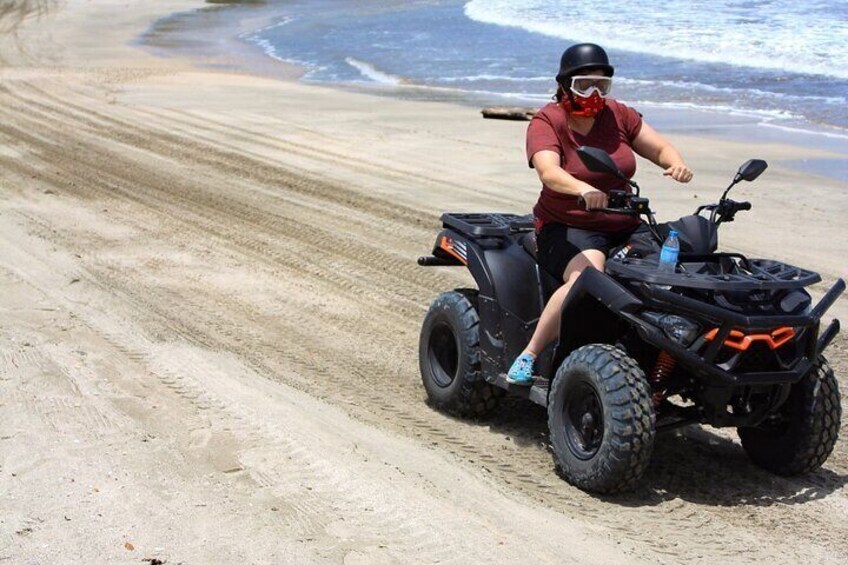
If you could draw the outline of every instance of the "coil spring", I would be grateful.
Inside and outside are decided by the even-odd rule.
[[[653,391],[652,400],[655,408],[659,407],[666,394],[665,385],[676,365],[676,361],[670,354],[665,351],[661,351],[658,356],[653,368],[649,376],[649,381],[652,386]]]

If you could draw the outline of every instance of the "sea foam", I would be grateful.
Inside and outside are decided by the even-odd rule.
[[[680,59],[848,78],[848,4],[841,0],[772,0],[763,7],[761,3],[720,0],[693,3],[689,0],[667,0],[659,4],[652,0],[472,0],[463,7],[466,16],[478,22],[518,28],[569,41],[591,41],[610,48]]]

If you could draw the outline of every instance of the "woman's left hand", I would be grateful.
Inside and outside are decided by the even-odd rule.
[[[668,167],[663,174],[665,176],[669,176],[676,181],[683,183],[688,183],[693,177],[693,171],[684,163],[680,163]]]

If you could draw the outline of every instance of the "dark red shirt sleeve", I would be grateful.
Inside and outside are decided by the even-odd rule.
[[[528,163],[531,168],[533,168],[532,159],[537,152],[544,150],[550,150],[555,152],[562,156],[563,152],[562,146],[553,126],[549,120],[544,114],[540,112],[535,115],[528,126],[526,140],[526,148]]]
[[[618,116],[621,130],[625,135],[629,145],[631,145],[641,130],[643,121],[641,115],[635,110],[624,104],[618,103]]]

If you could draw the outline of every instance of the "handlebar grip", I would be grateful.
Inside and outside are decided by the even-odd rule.
[[[747,202],[742,202],[738,203],[737,208],[737,210],[742,211],[746,211],[750,210],[752,206],[751,202],[745,201]]]
[[[636,215],[636,212],[633,210],[625,208],[597,208],[592,211],[597,211],[614,214],[631,215]]]
[[[594,208],[590,209],[586,207],[586,203],[585,199],[581,196],[577,196],[577,200],[580,205],[587,211],[596,212],[615,212],[619,209],[603,208]]]
[[[634,215],[637,213],[629,208],[616,208],[605,207],[601,208],[586,209],[589,211],[596,212],[602,212],[615,214]],[[582,196],[578,196],[578,203],[584,205],[584,209],[586,203]]]
[[[597,208],[589,209],[585,200],[582,196],[577,196],[577,201],[578,203],[584,210],[592,212],[605,211],[605,209],[601,208]]]

